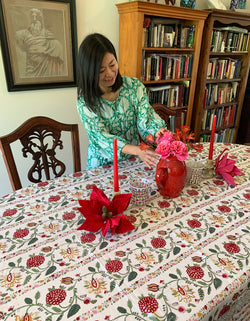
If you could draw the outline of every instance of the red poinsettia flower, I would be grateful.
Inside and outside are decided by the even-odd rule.
[[[94,186],[92,192],[90,196],[90,200],[79,200],[80,207],[78,209],[86,219],[82,225],[77,230],[86,230],[90,232],[96,232],[102,229],[102,234],[104,237],[110,228],[112,234],[117,233],[125,233],[134,229],[135,228],[131,223],[126,217],[125,215],[119,215],[125,211],[129,204],[132,194],[121,194],[115,195],[111,201],[107,197],[102,190]]]
[[[221,175],[228,184],[236,186],[236,184],[234,181],[233,177],[242,174],[242,171],[238,169],[235,165],[236,161],[228,158],[228,153],[226,153],[221,159],[221,157],[226,150],[229,150],[227,149],[228,148],[224,149],[222,153],[216,158],[215,163],[215,170],[216,174]]]

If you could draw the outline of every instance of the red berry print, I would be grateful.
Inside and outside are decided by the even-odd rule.
[[[59,201],[61,197],[59,196],[53,196],[49,197],[48,201],[50,202],[54,202]]]
[[[94,186],[97,186],[94,184],[88,184],[87,186],[86,184],[86,189],[90,190],[94,188]]]
[[[17,230],[13,235],[14,238],[23,238],[29,234],[29,230],[27,229],[19,229],[21,230]]]
[[[162,248],[166,245],[166,241],[162,238],[155,238],[151,240],[151,243],[153,247],[158,248]]]
[[[62,289],[55,289],[46,294],[46,303],[52,305],[58,305],[65,300],[66,296],[66,291]]]
[[[132,224],[136,222],[136,220],[137,220],[135,216],[129,215],[131,216],[127,216],[127,220],[128,219],[131,224],[132,222]]]
[[[37,184],[39,185],[37,186],[42,187],[46,186],[50,183],[46,182],[41,182]]]
[[[70,213],[66,213],[63,215],[63,219],[66,220],[71,220],[75,218],[76,214],[71,212]]]
[[[148,296],[147,297],[143,297],[143,298],[139,300],[138,304],[140,309],[143,313],[154,313],[158,308],[158,302],[154,297]]]
[[[192,189],[193,190],[188,190],[187,192],[190,196],[194,196],[199,194],[197,191]]]
[[[195,279],[202,279],[203,275],[204,277],[204,272],[202,268],[198,266],[192,266],[190,267],[186,270],[186,271],[190,278]]]
[[[227,212],[231,212],[231,209],[227,206],[219,206],[218,209],[222,212],[226,213]]]
[[[161,201],[163,202],[158,202],[158,206],[162,208],[166,208],[170,207],[170,203],[166,201]]]
[[[122,262],[118,260],[112,260],[108,262],[107,262],[105,266],[107,270],[107,271],[112,272],[117,272],[121,270],[123,266]]]
[[[186,223],[192,228],[198,228],[202,225],[201,224],[198,220],[191,220]]]
[[[249,200],[250,198],[250,193],[246,194],[243,194],[244,197]]]
[[[37,256],[34,256],[28,259],[26,263],[27,266],[30,267],[37,267],[43,264],[45,260],[44,256],[40,255],[35,255]]]
[[[118,175],[118,178],[121,179],[126,179],[127,177],[127,175]]]
[[[224,246],[224,247],[226,250],[228,252],[233,254],[234,253],[238,253],[240,252],[240,248],[237,244],[233,243],[226,243]]]
[[[7,217],[15,215],[17,212],[17,210],[15,209],[8,209],[10,210],[6,210],[3,214],[3,216]]]
[[[218,318],[219,320],[219,318],[230,310],[230,306],[228,305],[224,307],[220,312]]]
[[[93,234],[90,233],[86,234],[85,234],[81,236],[81,242],[85,243],[89,243],[93,242],[96,238],[97,237]]]
[[[224,182],[221,180],[215,180],[213,181],[215,185],[224,185]]]
[[[83,174],[80,172],[76,172],[78,173],[74,173],[73,176],[74,177],[81,177]]]

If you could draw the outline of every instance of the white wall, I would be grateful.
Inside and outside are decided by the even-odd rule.
[[[0,56],[0,136],[4,135],[12,131],[28,118],[39,115],[50,117],[62,122],[79,123],[81,148],[82,168],[85,169],[88,141],[85,130],[79,118],[76,108],[76,88],[69,88],[29,91],[13,92],[8,92],[7,89],[3,64],[1,53]],[[99,32],[107,36],[113,43],[118,51],[118,43],[119,37],[118,33],[119,23],[119,18],[117,9],[115,4],[125,2],[122,0],[94,0],[90,1],[82,0],[76,0],[78,44],[80,44],[82,40],[88,33]],[[6,169],[0,153],[0,197],[12,191]],[[207,0],[196,0],[196,9],[201,9],[206,8]],[[23,169],[26,165],[25,159],[20,158],[21,166]],[[222,0],[229,7],[230,0]],[[69,165],[68,172],[72,172],[72,169]],[[159,0],[158,3],[166,3],[162,0]],[[179,5],[179,0],[175,3]]]

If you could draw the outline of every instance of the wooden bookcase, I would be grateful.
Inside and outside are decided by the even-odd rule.
[[[146,87],[155,86],[161,86],[169,84],[175,84],[181,81],[189,81],[189,93],[187,105],[172,107],[176,110],[186,110],[186,118],[185,125],[190,126],[191,122],[194,97],[200,52],[203,29],[205,20],[208,14],[208,11],[190,9],[179,7],[140,1],[124,2],[116,5],[119,13],[119,68],[122,75],[126,76],[135,77],[141,80]],[[144,19],[149,17],[151,19],[157,18],[158,19],[166,18],[166,23],[178,23],[184,26],[194,26],[195,31],[192,48],[181,48],[173,47],[169,48],[163,47],[145,47],[143,42],[144,32]],[[171,79],[151,80],[145,81],[142,78],[143,58],[151,53],[158,54],[171,54],[176,55],[189,54],[193,55],[192,69],[189,78],[177,79]]]
[[[245,29],[247,35],[250,30],[250,14],[215,9],[211,9],[205,23],[201,49],[201,53],[198,72],[192,121],[192,128],[194,129],[196,141],[209,141],[211,133],[210,127],[211,115],[216,114],[217,121],[216,124],[216,141],[229,142],[236,142],[239,126],[247,81],[248,77],[250,58],[250,40],[244,51],[240,46],[239,38],[243,36],[243,32],[235,32],[236,28]],[[212,61],[216,62],[218,68],[219,64],[218,62],[222,63],[225,73],[221,73],[221,77],[213,76],[211,72]],[[237,86],[236,97],[229,95],[225,97],[225,90],[223,100],[220,96],[223,89],[218,92],[218,88],[227,88],[229,93],[231,84]],[[214,88],[216,99],[210,96],[211,100],[207,101],[208,92],[206,88]],[[237,76],[231,72],[231,76],[229,75],[232,64],[237,64],[239,64]],[[229,32],[237,34],[229,37]],[[223,37],[220,41],[220,33]],[[235,105],[237,109],[234,115]],[[217,49],[216,46],[216,36],[217,38]],[[226,34],[225,29],[228,29]]]

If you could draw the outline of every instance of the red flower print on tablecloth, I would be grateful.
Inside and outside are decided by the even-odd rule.
[[[214,180],[213,182],[214,184],[219,186],[220,185],[224,185],[224,182],[221,180]]]
[[[148,171],[152,171],[153,169],[154,168],[144,167],[144,170]]]
[[[94,234],[90,233],[86,234],[85,234],[81,236],[81,242],[85,243],[89,243],[93,242],[96,238],[96,236]]]
[[[178,309],[179,312],[184,313],[185,312],[185,308],[182,306],[181,305]]]
[[[126,179],[127,177],[127,175],[118,175],[118,178],[121,179]]]
[[[11,209],[4,211],[3,216],[8,217],[15,215],[17,212],[17,210],[15,209]]]
[[[39,182],[38,185],[40,187],[44,187],[48,185],[50,183],[46,182]]]
[[[188,190],[187,193],[191,196],[195,196],[199,194],[196,190],[192,189],[193,190]]]
[[[86,187],[87,190],[94,189],[92,188],[97,185],[94,184],[90,184],[86,185]]]
[[[231,212],[231,210],[228,206],[222,205],[224,206],[218,206],[219,211],[224,212],[222,213],[227,213]]]
[[[250,198],[250,193],[246,193],[248,194],[243,194],[243,195],[248,201]]]
[[[91,301],[91,299],[87,297],[83,300],[84,304],[89,304]]]
[[[195,279],[202,279],[204,275],[204,272],[202,268],[198,266],[193,266],[189,267],[186,271],[190,278]]]
[[[158,206],[161,208],[166,208],[170,207],[170,203],[166,201],[161,201],[163,202],[158,202]]]
[[[130,157],[128,160],[132,162],[135,161],[136,161],[136,157]]]
[[[132,216],[127,216],[127,218],[131,224],[135,223],[137,219],[135,218],[137,217],[130,215]]]
[[[112,260],[108,262],[107,262],[105,266],[108,272],[118,272],[122,269],[123,265],[121,261],[117,260]]]
[[[66,213],[63,215],[63,219],[66,220],[71,220],[75,218],[76,214],[72,212],[68,212],[70,213]]]
[[[197,228],[201,227],[201,223],[197,220],[190,220],[186,223],[192,228]]]
[[[54,305],[58,305],[65,300],[66,296],[66,291],[64,289],[60,289],[54,289],[47,293],[46,298],[46,304]]]
[[[27,267],[37,267],[43,264],[45,260],[44,256],[42,255],[35,255],[37,256],[30,257],[27,261],[26,263]]]
[[[218,319],[230,310],[230,306],[228,305],[226,305],[220,312],[218,316]]]
[[[104,168],[111,168],[111,165],[107,164],[102,166]]]
[[[53,196],[49,197],[48,201],[51,202],[56,202],[60,200],[61,198],[61,197],[57,195],[58,196]]]
[[[157,248],[161,248],[165,247],[166,243],[166,241],[162,238],[155,238],[151,240],[151,243],[153,247]]]
[[[15,231],[13,235],[14,238],[23,238],[29,234],[29,230],[27,229],[22,229]]]
[[[225,245],[224,243],[224,248],[225,248],[227,252],[234,254],[234,253],[238,253],[240,252],[240,248],[237,244],[233,243],[226,243]]]
[[[155,298],[150,296],[146,296],[139,300],[138,304],[140,309],[143,313],[154,313],[158,308],[158,302]]]
[[[74,173],[73,176],[74,177],[81,177],[83,174],[80,172],[76,172],[78,173]]]

